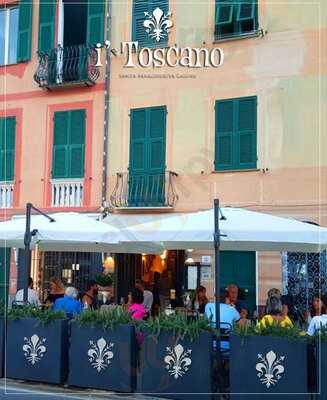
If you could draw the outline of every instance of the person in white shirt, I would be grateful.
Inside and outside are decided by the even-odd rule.
[[[143,292],[143,305],[147,314],[150,314],[151,312],[153,301],[153,295],[151,291],[145,289],[145,285],[143,281],[139,280],[137,280],[135,286]]]
[[[36,291],[34,290],[33,289],[33,280],[30,276],[29,278],[28,283],[28,296],[27,298],[28,304],[36,306],[40,306],[41,304],[39,297]],[[24,289],[21,289],[17,291],[15,298],[15,302],[19,304],[23,304],[24,296]]]
[[[327,308],[323,302],[320,296],[315,296],[313,300],[313,305],[314,307],[316,302],[317,304],[316,308],[315,306],[316,314],[310,321],[309,326],[307,332],[308,335],[313,336],[322,328],[327,328]]]

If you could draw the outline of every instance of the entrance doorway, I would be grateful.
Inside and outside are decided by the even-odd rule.
[[[236,284],[239,288],[240,291],[239,296],[246,304],[251,314],[256,308],[256,252],[236,251],[220,251],[221,273],[221,290],[227,289],[227,286],[232,283]]]
[[[177,306],[182,305],[182,296],[184,288],[185,255],[183,250],[173,251],[165,251],[162,255],[120,254],[115,254],[116,302],[127,302],[128,293],[135,287],[135,281],[139,279],[145,282],[147,288],[153,292],[154,296],[154,304],[160,305],[163,309],[170,301],[173,306]]]

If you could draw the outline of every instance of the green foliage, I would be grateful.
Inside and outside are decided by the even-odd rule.
[[[107,286],[111,286],[113,283],[113,278],[112,274],[100,274],[96,276],[96,280],[97,284],[104,287]]]
[[[79,315],[75,316],[74,320],[80,325],[93,325],[91,326],[99,325],[105,329],[114,329],[117,325],[129,324],[134,323],[128,311],[119,306],[118,306],[108,310],[103,310],[98,311],[90,309],[85,310]]]
[[[252,324],[248,326],[243,326],[235,325],[233,328],[233,333],[240,336],[244,337],[251,336],[268,336],[281,337],[293,339],[298,339],[302,338],[302,339],[306,337],[305,332],[301,331],[298,327],[282,327],[278,322],[274,322],[274,323],[263,328]]]
[[[175,336],[186,337],[191,340],[197,339],[202,332],[213,332],[213,329],[211,328],[209,320],[204,317],[201,317],[195,320],[188,320],[187,316],[183,314],[175,314],[167,316],[164,314],[160,314],[159,316],[154,318],[150,318],[145,321],[141,321],[139,327],[140,329],[144,329],[150,332],[153,336],[159,337],[161,332],[171,332]]]
[[[34,318],[40,321],[42,324],[47,325],[56,320],[61,319],[66,319],[66,314],[62,311],[57,311],[55,312],[50,309],[41,309],[33,306],[27,305],[29,306],[15,307],[11,308],[7,313],[7,317],[11,320],[15,320],[25,318]]]

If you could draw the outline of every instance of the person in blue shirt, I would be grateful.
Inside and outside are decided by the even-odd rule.
[[[236,308],[230,305],[225,303],[229,301],[229,295],[226,291],[221,298],[220,307],[220,326],[222,333],[225,331],[229,331],[234,324],[240,319],[240,315]],[[211,302],[206,305],[205,309],[205,313],[206,317],[210,320],[212,328],[215,328],[215,324],[216,320],[215,315],[215,302]],[[225,341],[221,341],[221,350],[229,350],[229,342]]]
[[[80,314],[82,310],[82,306],[81,302],[76,299],[78,295],[78,291],[73,287],[67,287],[65,291],[65,294],[63,298],[60,298],[56,300],[53,306],[53,311],[63,311],[70,317],[76,314]]]

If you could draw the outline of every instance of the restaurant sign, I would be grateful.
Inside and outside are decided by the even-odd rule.
[[[120,54],[127,57],[124,67],[132,68],[138,66],[146,68],[151,67],[155,68],[168,66],[169,67],[174,67],[178,66],[192,68],[212,67],[215,68],[222,66],[224,61],[224,53],[222,49],[217,47],[210,49],[205,48],[181,47],[176,46],[159,48],[140,47],[139,41],[129,41],[125,42],[121,42]],[[169,12],[165,14],[158,6],[152,13],[144,12],[144,17],[143,26],[149,39],[153,41],[156,47],[158,47],[161,40],[166,39],[173,24],[170,18],[172,14]],[[99,43],[96,45],[97,57],[97,62],[96,66],[100,67],[104,65],[101,62],[101,50],[103,47],[110,50],[111,44],[110,40],[106,40],[104,44]],[[116,54],[114,48],[112,53]],[[132,57],[134,53],[137,57]]]

